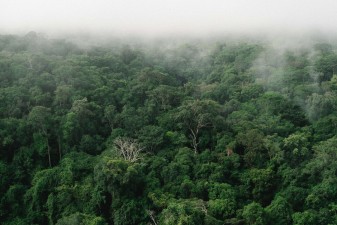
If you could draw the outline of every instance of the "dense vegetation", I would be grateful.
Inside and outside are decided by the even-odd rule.
[[[83,224],[88,225],[121,224],[281,224],[315,225],[320,224],[337,224],[337,56],[334,45],[318,43],[299,48],[273,48],[265,42],[214,42],[178,43],[167,41],[150,44],[113,43],[99,46],[81,47],[64,40],[49,39],[32,32],[24,36],[1,35],[0,43],[0,224],[34,224]]]

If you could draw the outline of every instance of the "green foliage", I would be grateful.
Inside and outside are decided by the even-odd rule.
[[[272,224],[270,223],[275,224],[281,225],[284,224],[292,224],[292,212],[290,204],[286,201],[283,197],[277,196],[266,209],[266,212],[269,222],[267,223]]]
[[[245,184],[245,186],[256,201],[260,200],[262,204],[268,202],[273,194],[275,183],[276,182],[275,177],[274,171],[269,168],[265,169],[251,169],[242,175],[242,179]]]
[[[98,186],[104,190],[110,193],[114,196],[117,196],[121,194],[127,193],[131,195],[134,192],[141,192],[141,172],[138,164],[132,164],[128,161],[122,160],[107,159],[95,166],[94,178]]]
[[[192,200],[175,200],[177,201],[172,200],[164,210],[163,210],[159,219],[160,224],[171,225],[175,224],[179,225],[183,225],[202,224],[205,216],[205,212],[203,212],[203,208],[204,206],[202,201],[196,200],[190,199]]]
[[[106,225],[107,223],[101,217],[97,217],[97,216],[79,213],[75,213],[65,217],[64,217],[58,220],[56,224],[57,225]]]
[[[263,208],[259,203],[254,202],[247,205],[243,208],[242,216],[245,220],[247,224],[252,225],[261,225],[266,224],[265,219],[265,212]]]
[[[300,225],[311,225],[318,224],[318,217],[317,212],[316,212],[312,210],[308,210],[308,211],[294,213],[292,216],[293,220],[293,224]]]
[[[337,136],[337,89],[336,44],[321,43],[299,49],[291,48],[281,51],[262,41],[258,44],[254,41],[231,41],[215,43],[209,40],[182,41],[164,40],[152,44],[129,41],[112,41],[103,45],[80,47],[65,40],[51,40],[33,31],[24,36],[0,35],[0,224],[79,224],[92,225],[115,224],[279,224],[336,224],[337,180]],[[125,155],[116,146],[117,140],[142,150],[135,160]]]
[[[238,146],[238,150],[244,149],[244,159],[248,166],[252,166],[254,165],[261,166],[262,163],[266,161],[265,159],[267,155],[266,149],[264,145],[263,139],[263,135],[260,131],[256,130],[250,130],[243,133],[239,133],[236,138],[236,141]]]
[[[157,126],[149,125],[151,126],[146,126],[142,128],[139,132],[138,137],[141,142],[142,145],[146,146],[147,149],[151,151],[156,151],[157,150],[162,146],[164,142],[165,132],[161,127]]]
[[[283,146],[286,152],[286,154],[285,155],[289,162],[296,165],[300,163],[302,161],[309,158],[311,154],[310,155],[309,144],[310,144],[308,139],[311,135],[308,133],[297,132],[290,135],[286,138],[283,141]]]
[[[214,200],[210,200],[208,203],[210,214],[216,218],[221,219],[225,219],[229,218],[235,214],[236,203],[231,201],[230,199],[216,199]]]
[[[114,224],[119,225],[123,225],[134,224],[139,223],[145,219],[146,211],[145,213],[143,202],[139,199],[133,199],[131,200],[123,200],[123,201],[120,206],[114,210],[113,215],[113,220]]]

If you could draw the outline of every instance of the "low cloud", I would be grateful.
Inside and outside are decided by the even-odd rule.
[[[299,33],[304,31],[315,30],[322,32],[331,32],[337,29],[337,15],[335,11],[337,7],[337,2],[332,0],[313,0],[309,1],[301,0],[294,1],[290,0],[277,1],[273,0],[256,0],[252,1],[240,0],[210,0],[206,1],[196,0],[159,0],[80,0],[3,0],[0,4],[0,33],[23,33],[33,30],[40,32],[51,33],[55,34],[65,32],[71,33],[86,32],[105,34],[137,34],[154,36],[159,35],[209,35],[230,32],[234,33],[289,32]]]

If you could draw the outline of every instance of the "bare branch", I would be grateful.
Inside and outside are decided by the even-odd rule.
[[[114,142],[118,150],[118,153],[126,160],[131,162],[135,162],[141,159],[141,158],[140,154],[143,149],[139,143],[135,140],[134,139],[118,137]]]
[[[150,210],[146,210],[147,213],[151,219],[153,221],[154,225],[158,225],[155,219],[154,215],[154,211]]]
[[[190,129],[191,134],[190,135],[190,136],[192,140],[192,146],[194,150],[195,155],[196,154],[198,150],[198,146],[199,142],[197,139],[199,130],[198,129],[195,131],[192,129]]]

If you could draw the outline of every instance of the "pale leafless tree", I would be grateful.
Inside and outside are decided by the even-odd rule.
[[[131,162],[135,162],[142,158],[140,154],[143,149],[143,148],[135,139],[119,137],[115,139],[114,144],[115,144],[119,154],[126,160]]]
[[[210,126],[211,124],[207,122],[207,120],[204,115],[197,115],[193,124],[189,124],[190,137],[192,141],[192,146],[194,150],[195,155],[198,151],[199,140],[198,139],[200,129]]]
[[[155,219],[154,215],[154,211],[150,210],[146,210],[147,213],[153,222],[154,225],[158,225]]]
[[[208,212],[205,201],[201,200],[202,201],[198,201],[196,205],[196,208],[200,209],[206,216],[208,213]]]

